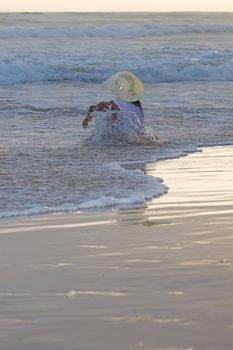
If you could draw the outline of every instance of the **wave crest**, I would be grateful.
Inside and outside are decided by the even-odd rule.
[[[181,49],[171,49],[170,52],[163,52],[163,57],[158,58],[156,53],[148,53],[148,56],[141,60],[134,60],[134,65],[133,70],[142,80],[145,84],[168,82],[197,81],[233,81],[233,51],[229,50],[215,52],[214,50],[207,50],[207,52],[198,52],[194,51],[186,52]],[[48,63],[36,62],[32,60],[25,59],[11,59],[0,61],[0,84],[7,85],[21,83],[45,81],[59,81],[68,80],[80,82],[100,83],[117,71],[122,70],[132,70],[132,57],[127,57],[115,63],[113,68],[111,57],[102,62],[97,54],[90,63],[77,58],[77,62],[71,64],[64,56],[63,62],[59,64],[55,62]]]

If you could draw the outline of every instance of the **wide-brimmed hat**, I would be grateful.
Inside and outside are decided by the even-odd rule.
[[[107,87],[115,96],[124,101],[131,102],[133,102],[141,99],[144,95],[144,88],[143,84],[139,78],[137,76],[130,72],[126,71],[121,71],[113,75],[103,83],[105,87]]]

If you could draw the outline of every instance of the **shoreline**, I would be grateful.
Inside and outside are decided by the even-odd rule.
[[[137,349],[152,350],[230,350],[233,346],[232,334],[233,328],[232,283],[233,262],[232,258],[233,238],[233,191],[232,186],[233,146],[206,147],[201,153],[193,153],[185,157],[148,164],[146,169],[150,175],[162,177],[170,189],[166,195],[154,199],[141,208],[116,210],[112,211],[46,215],[5,219],[1,219],[0,238],[0,272],[1,276],[0,293],[1,312],[0,317],[0,339],[3,350],[70,350],[74,349],[101,350]]]
[[[124,207],[110,207],[112,206],[94,208],[88,209],[81,209],[79,208],[75,210],[70,209],[66,211],[52,211],[41,213],[20,215],[4,216],[0,218],[0,222],[11,220],[15,220],[32,219],[42,219],[46,217],[53,217],[55,218],[61,216],[67,217],[67,218],[78,215],[86,216],[99,216],[112,214],[119,211],[125,211],[145,209],[150,207],[151,203],[155,203],[161,200],[163,197],[168,195],[172,188],[166,181],[170,182],[170,179],[166,180],[166,176],[164,176],[163,171],[167,169],[165,164],[170,163],[174,165],[173,169],[176,169],[176,163],[182,163],[184,159],[189,158],[190,160],[194,157],[195,158],[202,155],[207,150],[216,150],[225,148],[228,149],[233,148],[233,144],[226,143],[218,145],[199,145],[196,151],[190,152],[186,154],[180,155],[174,158],[168,158],[155,161],[148,162],[143,164],[145,173],[150,176],[154,176],[162,179],[162,183],[168,188],[168,192],[154,197],[150,199],[145,200],[144,204],[139,204],[139,206],[132,207],[128,206]]]
[[[101,214],[108,213],[114,211],[122,210],[139,209],[146,206],[149,206],[151,201],[156,200],[161,197],[166,196],[167,192],[164,188],[164,193],[158,193],[162,192],[161,189],[157,189],[158,194],[147,198],[144,193],[145,198],[144,202],[127,203],[126,198],[119,199],[119,204],[113,205],[110,204],[105,206],[89,207],[85,205],[98,200],[92,200],[82,203],[78,207],[74,206],[66,209],[62,204],[60,209],[55,207],[47,208],[43,206],[40,208],[34,208],[22,210],[17,210],[7,213],[0,217],[0,223],[4,220],[11,220],[25,218],[41,217],[53,215],[73,215],[78,213],[82,215],[86,213],[94,214],[97,213]],[[162,179],[162,185],[166,186],[169,193],[169,186],[164,179],[163,175],[153,174],[148,173],[148,169],[154,168],[158,164],[162,164],[162,162],[172,161],[176,161],[181,158],[189,157],[197,153],[202,153],[206,149],[213,148],[217,149],[223,147],[233,147],[233,143],[224,143],[222,144],[218,144],[200,145],[196,146],[196,151],[194,150],[187,151],[187,153],[182,154],[169,158],[159,159],[155,161],[151,161],[143,163],[141,165],[146,176],[151,175],[158,179]],[[121,199],[124,203],[125,200],[125,204],[121,204]]]

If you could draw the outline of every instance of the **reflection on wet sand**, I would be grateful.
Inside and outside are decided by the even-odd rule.
[[[1,345],[4,350],[27,350],[38,349],[61,350],[85,349],[100,350],[136,349],[155,350],[209,350],[215,349],[228,350],[233,348],[232,334],[233,316],[232,298],[233,200],[232,176],[233,170],[233,147],[206,148],[202,153],[147,166],[147,171],[155,176],[162,176],[170,189],[167,195],[153,200],[141,208],[103,213],[84,213],[3,220],[0,230],[0,273],[1,277],[0,292],[0,333]]]

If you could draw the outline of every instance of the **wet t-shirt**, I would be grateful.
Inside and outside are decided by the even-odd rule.
[[[144,114],[142,109],[130,102],[128,102],[118,99],[113,100],[118,107],[119,107],[120,111],[121,112],[127,117],[131,119],[134,124],[138,125],[142,125],[144,122]]]

